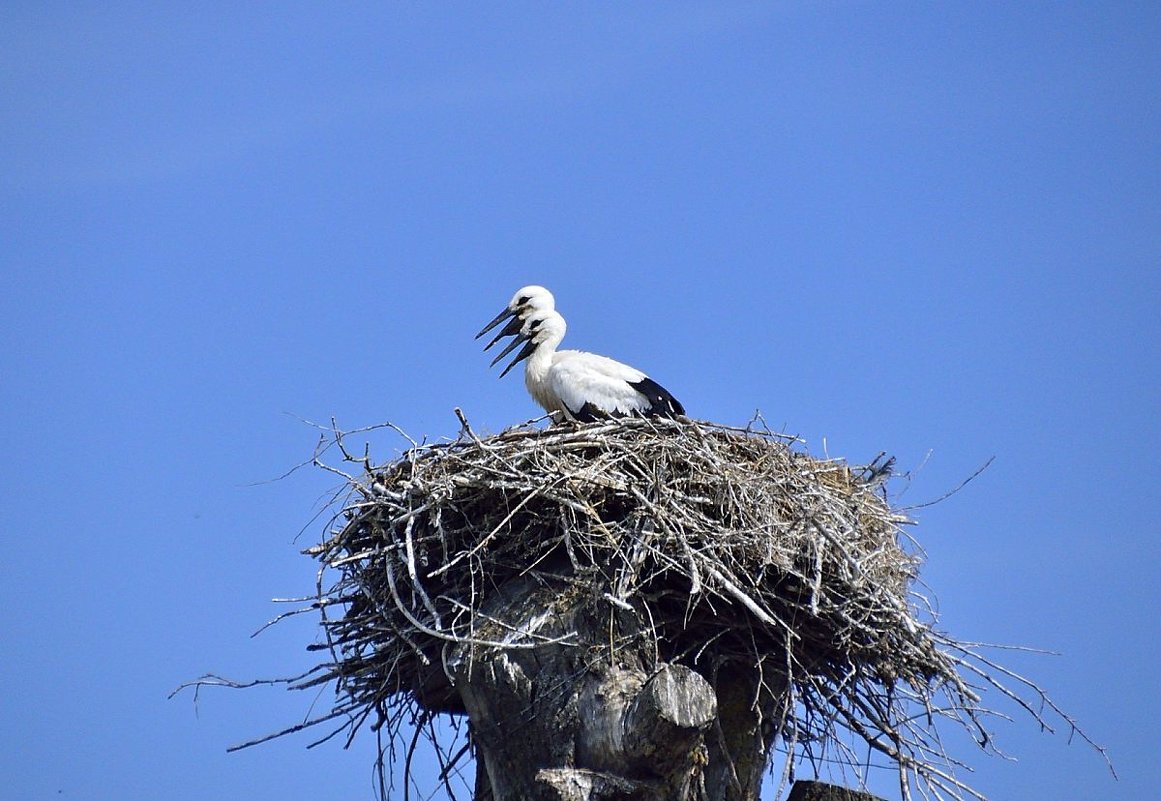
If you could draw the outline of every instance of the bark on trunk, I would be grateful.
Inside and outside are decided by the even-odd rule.
[[[636,615],[604,600],[591,598],[580,585],[528,575],[498,590],[477,614],[476,643],[457,645],[448,658],[458,692],[469,715],[477,759],[477,801],[703,801],[749,801],[756,799],[775,730],[771,723],[775,710],[781,709],[783,689],[766,674],[763,686],[756,668],[748,673],[736,667],[698,668],[659,660],[657,642]],[[536,643],[535,647],[503,647],[479,642]]]
[[[814,781],[797,781],[793,787],[786,801],[883,801],[879,797],[866,793],[852,790],[838,786]]]

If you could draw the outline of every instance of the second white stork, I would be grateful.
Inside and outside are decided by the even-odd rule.
[[[666,389],[639,370],[604,356],[576,350],[556,350],[568,330],[564,318],[553,309],[530,312],[516,338],[492,361],[493,365],[523,342],[523,348],[501,374],[501,378],[520,362],[526,360],[525,383],[534,400],[557,420],[568,419],[584,422],[611,417],[633,415],[673,417],[686,414],[683,406]]]

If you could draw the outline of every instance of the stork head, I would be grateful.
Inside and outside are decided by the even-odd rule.
[[[526,319],[532,313],[554,309],[555,303],[553,294],[542,286],[530,285],[518,290],[505,308],[486,326],[475,336],[478,339],[508,318],[512,318],[504,328],[485,346],[485,350],[489,349],[502,337],[519,333]]]
[[[532,311],[527,317],[518,334],[492,362],[493,366],[523,342],[524,346],[513,360],[505,368],[499,377],[504,376],[518,364],[529,357],[543,344],[553,349],[562,341],[568,327],[563,317],[553,309]]]

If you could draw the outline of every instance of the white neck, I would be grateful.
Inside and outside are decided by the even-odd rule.
[[[552,366],[557,349],[564,336],[564,330],[544,331],[544,338],[525,362],[525,383],[529,392],[537,403],[548,412],[561,411],[559,400],[555,398],[548,385],[548,374]]]
[[[544,340],[538,344],[536,348],[527,360],[525,370],[526,377],[536,376],[543,377],[551,366],[557,349],[563,338],[565,332],[546,331]]]

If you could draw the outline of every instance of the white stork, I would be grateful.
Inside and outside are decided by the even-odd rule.
[[[538,311],[549,311],[555,309],[555,300],[551,292],[542,286],[530,285],[521,288],[513,296],[507,307],[477,334],[475,338],[479,339],[505,319],[512,318],[508,323],[485,347],[485,351],[489,349],[505,336],[518,334],[531,314]]]
[[[683,406],[664,388],[637,369],[604,356],[573,350],[556,350],[568,330],[564,318],[553,309],[542,309],[529,312],[517,336],[493,361],[493,365],[523,342],[525,346],[501,373],[501,377],[526,358],[525,383],[534,400],[557,420],[568,419],[584,422],[618,416],[636,415],[673,417],[686,414]]]

